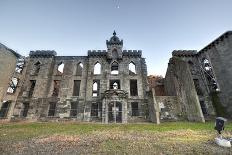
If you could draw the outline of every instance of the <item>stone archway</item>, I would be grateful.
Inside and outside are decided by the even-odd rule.
[[[108,122],[111,123],[122,123],[122,103],[120,102],[116,102],[116,101],[114,102],[110,102],[108,105]]]
[[[125,91],[117,89],[118,90],[112,89],[105,91],[102,106],[102,122],[105,123],[127,123],[127,98],[128,94]]]

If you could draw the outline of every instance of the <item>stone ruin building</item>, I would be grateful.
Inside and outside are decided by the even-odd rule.
[[[109,123],[151,122],[158,123],[165,121],[173,121],[184,120],[204,122],[218,116],[225,116],[231,119],[232,107],[232,82],[229,81],[232,77],[232,32],[228,31],[200,51],[190,50],[176,50],[172,52],[172,57],[169,62],[165,78],[152,76],[147,76],[147,66],[141,50],[123,50],[123,40],[120,40],[114,31],[112,38],[106,41],[107,50],[89,50],[86,56],[57,56],[56,51],[43,50],[31,51],[28,57],[24,57],[12,50],[1,44],[0,45],[0,74],[0,119],[8,121],[18,121],[22,120],[41,121],[68,121],[66,120]]]

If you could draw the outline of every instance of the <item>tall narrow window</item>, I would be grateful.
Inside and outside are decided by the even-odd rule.
[[[197,94],[198,95],[203,95],[199,82],[199,80],[197,79],[193,79],[195,87]]]
[[[137,80],[130,80],[130,95],[133,96],[138,96],[137,82]]]
[[[92,96],[95,97],[99,96],[99,89],[100,81],[98,80],[94,80],[93,83]]]
[[[119,73],[118,68],[118,63],[114,61],[111,65],[111,74],[118,74]]]
[[[23,103],[22,111],[21,112],[21,116],[23,117],[27,117],[27,115],[29,108],[29,103]]]
[[[78,106],[78,102],[71,102],[71,108],[70,113],[70,117],[76,117],[78,113],[78,108],[77,110]]]
[[[138,102],[132,102],[131,105],[132,112],[132,116],[139,116]]]
[[[54,87],[52,96],[58,96],[59,94],[60,85],[60,81],[58,80],[54,80]]]
[[[0,110],[0,118],[6,118],[7,116],[8,111],[10,107],[10,102],[8,101],[4,102],[3,103]]]
[[[129,65],[129,75],[135,75],[136,73],[136,68],[134,63],[132,62],[130,62]]]
[[[53,102],[49,104],[48,116],[51,116],[49,117],[54,116],[55,116],[56,107],[56,103],[53,103]]]
[[[82,76],[83,68],[83,64],[82,63],[78,63],[77,66],[76,75],[78,76]]]
[[[19,58],[21,59],[18,59],[15,70],[17,73],[22,73],[23,67],[24,69],[25,60],[23,58]]]
[[[80,90],[80,88],[81,80],[74,80],[74,85],[73,92],[73,96],[79,96]]]
[[[62,62],[60,63],[59,63],[57,68],[58,74],[63,74],[64,67],[64,63]]]
[[[17,90],[16,89],[18,83],[18,79],[14,77],[10,80],[12,81],[9,83],[9,88],[8,86],[7,93],[13,94],[11,93],[13,93]]]
[[[94,66],[94,74],[101,74],[101,65],[98,61]]]
[[[39,73],[41,64],[38,60],[38,62],[34,64],[34,75],[37,75]]]
[[[30,80],[30,87],[28,96],[31,97],[32,97],[34,90],[36,82],[36,80]]]

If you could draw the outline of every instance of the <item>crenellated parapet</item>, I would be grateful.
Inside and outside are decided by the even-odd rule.
[[[219,45],[224,42],[226,42],[224,41],[230,37],[228,36],[231,36],[232,35],[232,31],[228,31],[226,32],[212,42],[208,45],[198,52],[198,54],[200,54],[209,50],[214,47],[214,46]]]
[[[141,57],[142,55],[142,50],[123,50],[122,54],[124,55],[122,56],[128,56],[137,57]]]
[[[98,57],[101,56],[99,57],[103,56],[107,56],[107,51],[105,50],[88,50],[88,56],[92,56],[92,57],[96,56]]]
[[[196,50],[175,50],[172,52],[172,56],[185,57],[187,57],[196,56],[197,52]]]
[[[29,57],[30,56],[32,58],[44,57],[47,58],[53,57],[57,55],[57,53],[53,50],[37,50],[35,51],[30,51]]]

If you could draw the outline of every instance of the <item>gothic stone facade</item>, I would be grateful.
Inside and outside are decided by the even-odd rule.
[[[54,120],[92,121],[106,123],[120,123],[150,121],[157,123],[168,121],[186,120],[204,122],[217,116],[224,116],[231,119],[232,107],[232,60],[232,32],[228,31],[200,51],[190,50],[173,50],[172,57],[169,62],[165,78],[147,77],[147,69],[145,61],[140,50],[123,50],[123,41],[118,38],[114,32],[112,37],[106,41],[107,50],[97,50],[88,51],[88,56],[56,56],[56,51],[31,51],[28,57],[24,58],[13,51],[2,45],[0,49],[1,55],[1,74],[0,89],[1,89],[0,100],[0,118],[6,118],[9,120],[39,120],[43,121]]]
[[[141,50],[122,50],[123,46],[123,41],[118,38],[115,32],[108,42],[106,42],[107,50],[88,51],[88,56],[56,56],[56,51],[31,51],[29,56],[26,60],[25,77],[23,85],[22,83],[21,91],[17,99],[14,109],[13,115],[14,119],[21,118],[36,120],[45,120],[68,119],[83,121],[97,121],[105,123],[112,122],[119,122],[124,123],[136,121],[148,121],[148,109],[146,96],[147,84],[147,70],[144,57],[143,59]]]

